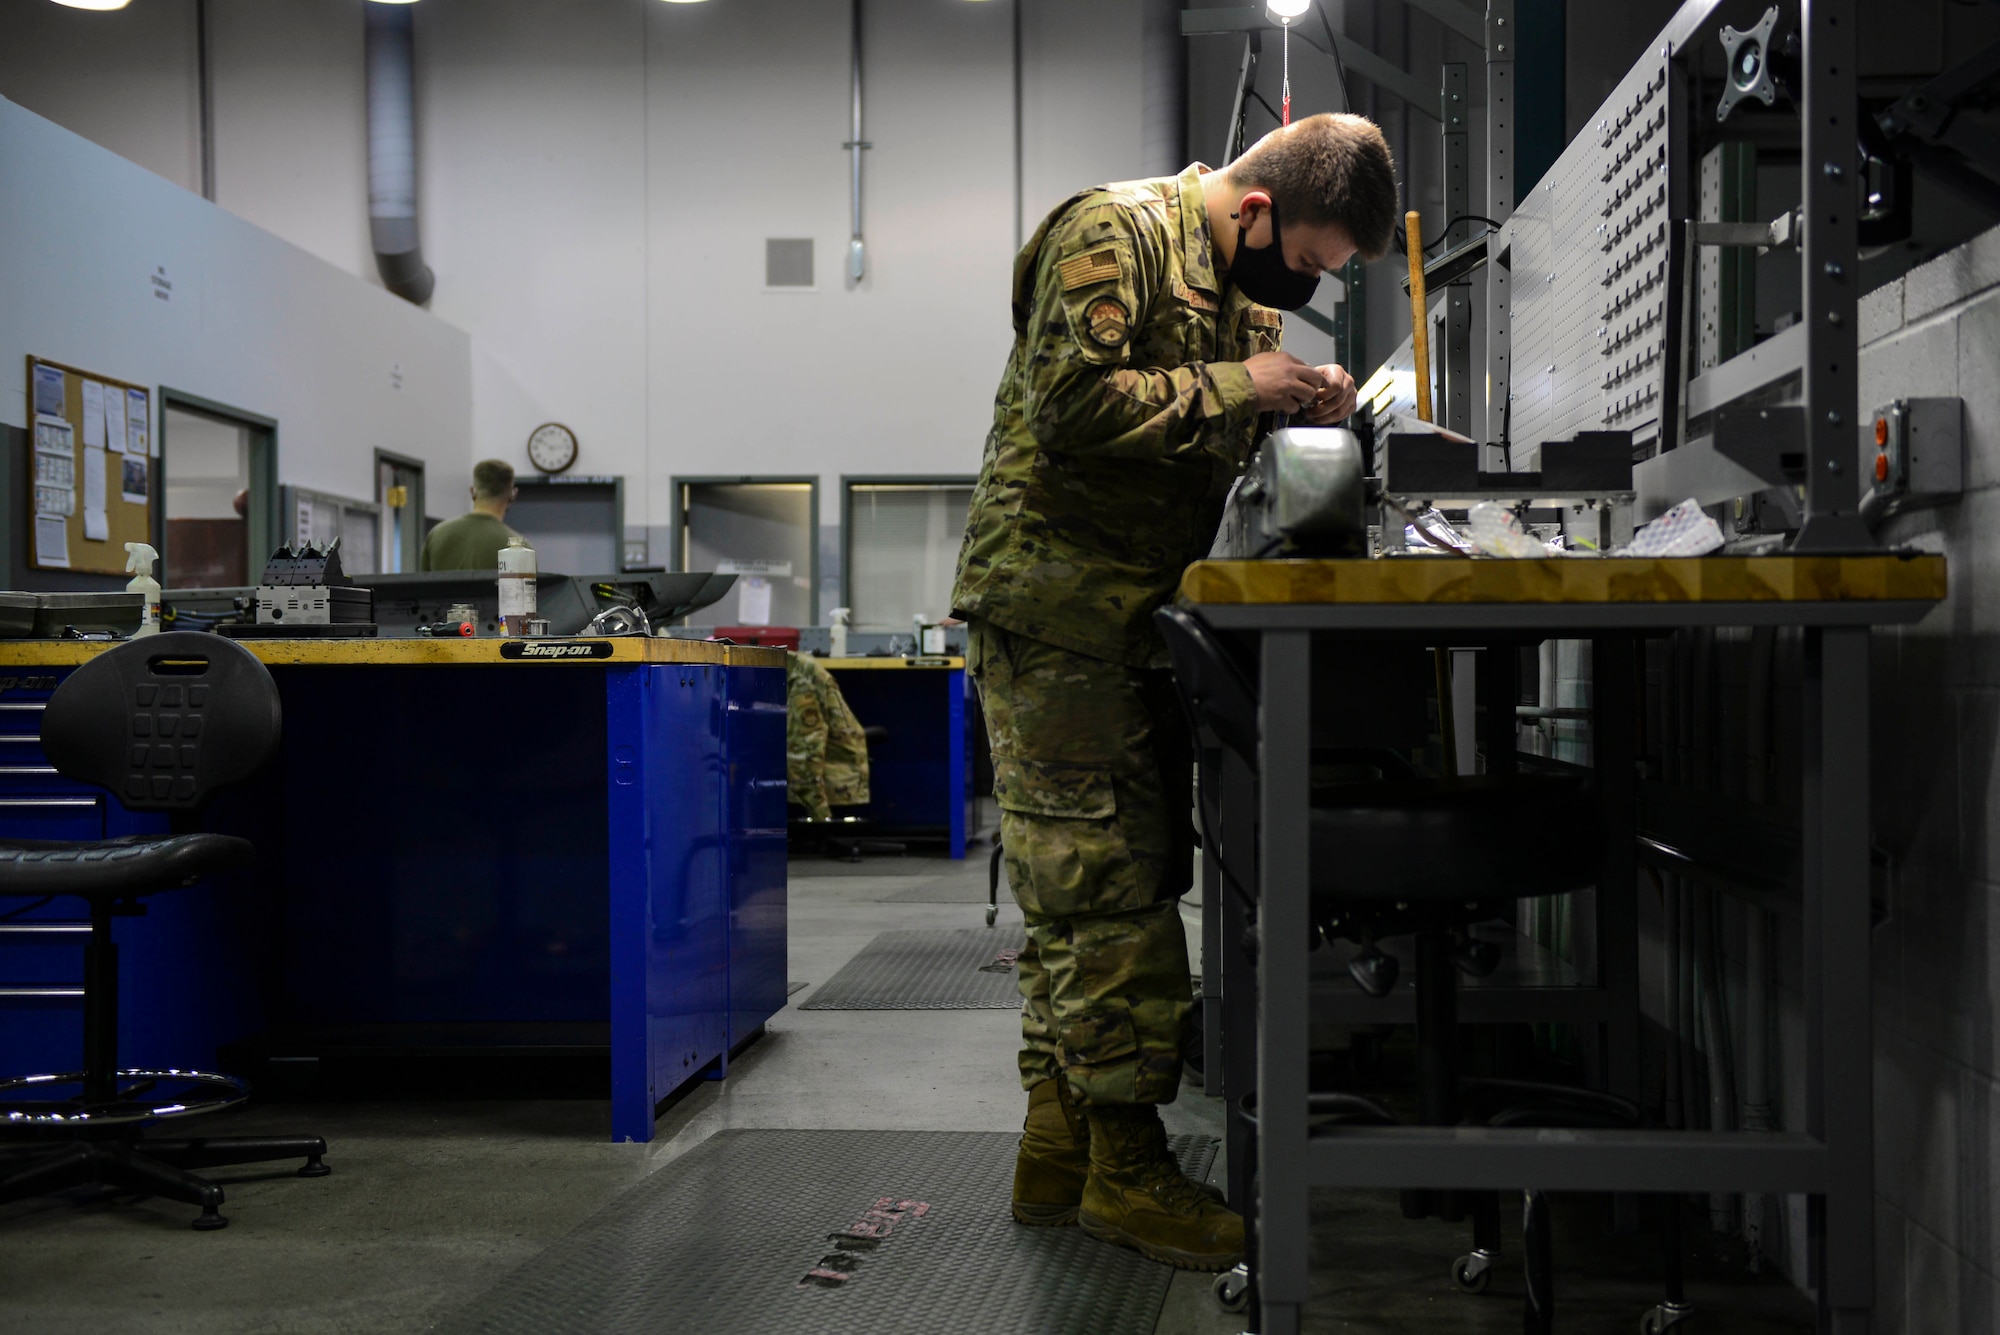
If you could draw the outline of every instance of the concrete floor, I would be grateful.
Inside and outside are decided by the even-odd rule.
[[[1012,1011],[845,1012],[786,1009],[721,1082],[699,1083],[661,1117],[651,1145],[609,1142],[607,1104],[597,1101],[261,1104],[205,1121],[212,1133],[313,1132],[329,1139],[332,1176],[312,1181],[254,1168],[216,1171],[228,1192],[229,1229],[205,1234],[188,1229],[193,1208],[163,1201],[98,1200],[87,1193],[0,1206],[0,1333],[24,1335],[89,1330],[95,1335],[423,1332],[639,1180],[725,1127],[1017,1131],[1025,1102],[1013,1073],[1017,1020]],[[1316,1288],[1307,1328],[1315,1333],[1518,1330],[1518,1270],[1510,1262],[1486,1299],[1455,1294],[1445,1274],[1465,1235],[1450,1225],[1402,1221],[1391,1195],[1323,1192],[1315,1220]],[[982,910],[969,904],[881,903],[919,882],[910,876],[812,874],[836,869],[803,861],[792,865],[790,977],[817,985],[882,930],[976,927]],[[1597,1242],[1586,1224],[1558,1256],[1577,1329],[1633,1329],[1649,1300],[1644,1253]],[[1799,1299],[1781,1287],[1698,1291],[1711,1331],[1776,1332],[1811,1328]],[[1245,1323],[1216,1309],[1207,1275],[1177,1274],[1158,1326],[1159,1335],[1236,1335]],[[1220,1133],[1220,1104],[1189,1089],[1165,1113],[1171,1130]],[[984,857],[938,863],[926,872],[984,886]],[[1002,929],[1019,919],[1005,904]]]

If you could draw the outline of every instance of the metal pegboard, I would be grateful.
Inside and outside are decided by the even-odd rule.
[[[1672,192],[1669,169],[1674,124],[1667,56],[1663,50],[1635,65],[1544,177],[1522,200],[1512,219],[1511,308],[1512,438],[1530,449],[1515,449],[1516,467],[1534,467],[1539,442],[1570,437],[1582,430],[1617,428],[1643,432],[1658,420],[1673,359],[1668,344]]]

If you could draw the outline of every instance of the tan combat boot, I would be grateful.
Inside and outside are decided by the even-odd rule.
[[[1035,1084],[1029,1091],[1029,1104],[1015,1170],[1012,1212],[1016,1222],[1034,1226],[1067,1226],[1075,1224],[1090,1161],[1088,1124],[1061,1076]]]
[[[1165,1132],[1154,1105],[1093,1105],[1086,1109],[1090,1130],[1090,1164],[1078,1217],[1083,1230],[1095,1238],[1135,1249],[1155,1260],[1190,1270],[1223,1271],[1241,1263],[1244,1243],[1243,1219],[1203,1188],[1186,1179],[1168,1148]]]

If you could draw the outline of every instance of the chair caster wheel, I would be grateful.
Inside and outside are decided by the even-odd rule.
[[[1694,1307],[1686,1304],[1661,1304],[1645,1314],[1641,1319],[1639,1328],[1642,1335],[1665,1335],[1691,1321],[1694,1315]]]
[[[995,927],[997,920],[997,906],[988,906],[984,911],[985,925],[989,928]]]
[[[330,1175],[332,1169],[323,1163],[319,1156],[312,1156],[307,1163],[297,1170],[297,1176],[305,1178],[316,1178]]]
[[[227,1227],[229,1221],[211,1206],[190,1224],[193,1229],[199,1231],[213,1231]]]
[[[1452,1277],[1457,1287],[1463,1292],[1474,1294],[1484,1293],[1490,1285],[1492,1273],[1492,1264],[1495,1258],[1492,1253],[1477,1250],[1456,1260],[1452,1267]]]
[[[1246,1266],[1239,1266],[1218,1275],[1212,1285],[1212,1292],[1217,1305],[1226,1313],[1239,1314],[1247,1310],[1249,1291],[1249,1275]]]

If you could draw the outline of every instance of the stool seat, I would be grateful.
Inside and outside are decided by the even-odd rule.
[[[0,893],[15,895],[133,896],[174,888],[204,874],[250,866],[255,860],[254,846],[247,840],[211,832],[81,843],[19,840],[0,841]]]
[[[1602,861],[1602,823],[1595,792],[1582,778],[1563,775],[1516,774],[1421,780],[1395,780],[1314,789],[1310,811],[1314,900],[1347,904],[1444,902],[1459,903],[1574,892],[1595,883]]]

